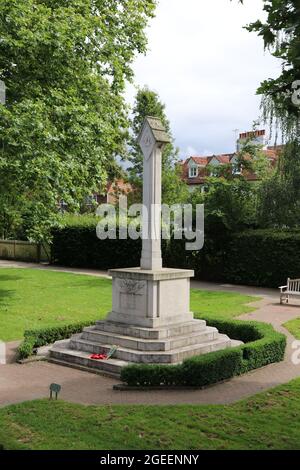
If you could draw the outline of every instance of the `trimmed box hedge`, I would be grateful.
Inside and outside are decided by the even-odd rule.
[[[225,249],[224,262],[224,278],[227,282],[257,286],[272,287],[276,288],[281,285],[285,285],[288,277],[293,278],[300,278],[300,230],[249,230],[238,234],[234,234],[227,249]]]
[[[186,359],[182,364],[174,365],[135,364],[123,368],[121,372],[121,379],[130,386],[196,386],[201,387],[216,383],[269,364],[283,360],[286,346],[286,336],[275,331],[271,325],[258,322],[250,322],[234,320],[224,320],[216,318],[204,318],[208,325],[216,327],[222,333],[226,334],[232,338],[244,341],[244,345]],[[84,322],[74,324],[42,329],[25,331],[23,341],[18,350],[20,359],[25,359],[34,354],[34,350],[39,347],[54,343],[56,341],[66,339],[76,333],[80,333],[84,327],[89,326],[92,322]]]
[[[51,327],[42,329],[32,330],[26,330],[24,333],[24,340],[20,345],[18,349],[18,355],[19,359],[25,359],[34,354],[34,350],[37,348],[48,345],[60,340],[66,339],[70,337],[74,334],[79,333],[85,328],[83,327],[90,326],[92,322],[83,322],[56,327]]]
[[[122,369],[121,374],[121,380],[131,386],[139,386],[143,387],[152,386],[203,386],[207,385],[231,378],[236,375],[242,366],[242,354],[240,350],[234,348],[215,352],[201,356],[195,356],[186,360],[181,365],[158,365],[136,364],[128,366]]]
[[[114,240],[99,240],[96,234],[97,219],[94,221],[82,226],[75,225],[53,230],[52,234],[53,236],[51,248],[51,256],[52,262],[65,266],[76,267],[101,269],[105,270],[111,268],[120,268],[128,266],[128,259],[132,266],[138,266],[140,262],[141,244],[141,240],[130,240],[132,239],[122,240],[118,239]]]
[[[242,365],[240,373],[244,373],[267,365],[273,363],[283,361],[286,345],[286,336],[274,330],[273,325],[255,321],[227,320],[221,320],[217,318],[207,317],[202,318],[206,320],[208,325],[216,327],[220,332],[228,335],[232,339],[242,340],[245,344],[239,347],[242,351]]]
[[[164,265],[170,267],[194,269],[196,278],[216,282],[227,282],[239,284],[268,287],[277,287],[285,284],[287,277],[296,278],[300,277],[300,230],[248,230],[241,233],[230,233],[223,237],[206,229],[204,249],[193,252],[185,250],[185,240],[162,240],[162,250]],[[53,262],[64,266],[103,269],[138,266],[140,262],[141,240],[99,240],[96,235],[97,219],[82,220],[82,226],[78,217],[78,223],[61,228],[53,230],[53,241],[51,247],[51,257]]]
[[[125,367],[121,372],[121,379],[130,386],[196,386],[200,387],[210,385],[263,366],[283,360],[286,346],[286,336],[275,331],[271,325],[257,322],[231,321],[208,318],[207,323],[218,328],[221,333],[227,334],[233,339],[238,339],[246,343],[240,346],[186,359],[179,365],[156,365],[138,364]]]

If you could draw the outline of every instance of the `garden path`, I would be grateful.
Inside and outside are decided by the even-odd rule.
[[[232,291],[261,297],[261,300],[252,305],[258,307],[256,311],[240,316],[241,319],[254,320],[271,323],[276,330],[284,333],[287,337],[288,343],[284,362],[267,366],[231,380],[202,390],[140,391],[121,392],[112,390],[112,386],[119,381],[108,377],[93,374],[44,362],[37,362],[21,365],[14,363],[0,366],[0,407],[19,402],[47,397],[50,383],[54,382],[62,384],[61,399],[68,401],[85,404],[105,405],[109,404],[148,405],[209,404],[228,404],[282,384],[300,376],[300,364],[294,365],[291,359],[294,352],[292,344],[295,338],[281,325],[289,320],[300,316],[300,303],[296,301],[294,305],[280,305],[277,290],[193,281],[191,286],[198,289]],[[39,269],[47,269],[99,276],[108,276],[106,272],[66,268],[7,261],[0,261],[0,267],[27,267]],[[9,352],[9,356],[12,360],[17,343],[7,345]]]

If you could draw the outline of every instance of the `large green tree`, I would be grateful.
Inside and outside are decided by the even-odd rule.
[[[132,130],[129,154],[129,160],[131,165],[128,171],[135,186],[141,190],[142,183],[143,163],[143,156],[137,140],[139,134],[146,116],[152,116],[160,118],[168,133],[172,137],[172,142],[166,145],[163,151],[162,158],[162,198],[164,203],[169,204],[184,202],[187,198],[188,193],[187,188],[181,177],[181,168],[178,164],[178,150],[175,145],[172,136],[170,123],[167,117],[165,106],[162,102],[158,94],[146,86],[138,90],[135,100],[131,124],[131,130]]]
[[[138,89],[135,99],[132,115],[132,121],[131,126],[132,130],[131,145],[129,156],[129,161],[131,162],[130,173],[135,176],[141,176],[143,171],[143,156],[137,140],[139,134],[146,116],[152,116],[160,118],[168,133],[171,137],[171,130],[169,121],[166,114],[165,104],[161,100],[157,92],[153,91],[146,86]],[[168,168],[174,164],[178,159],[178,151],[175,147],[173,141],[164,148],[162,159],[162,165],[164,169]]]
[[[77,208],[87,195],[98,189],[114,166],[115,156],[124,153],[128,126],[127,109],[122,95],[126,81],[132,78],[131,64],[137,52],[146,51],[146,38],[144,30],[150,17],[154,14],[156,0],[126,0],[119,2],[112,0],[0,0],[0,78],[7,84],[7,102],[6,107],[0,105],[0,207],[1,219],[8,221],[15,210],[20,216],[20,206],[23,207],[22,217],[26,218],[27,236],[36,240],[48,239],[50,226],[55,222],[57,215],[57,203],[61,198],[73,209]]]
[[[291,227],[300,225],[300,0],[263,0],[263,7],[267,18],[263,21],[259,20],[246,27],[251,32],[255,32],[263,38],[265,47],[271,52],[273,56],[281,61],[281,73],[277,78],[264,80],[257,91],[262,97],[262,106],[264,118],[270,125],[270,129],[275,125],[277,130],[281,131],[287,144],[280,157],[276,173],[267,177],[263,182],[259,192],[258,209],[258,220],[260,225],[264,226]]]
[[[299,138],[300,102],[295,94],[300,87],[296,82],[300,79],[300,0],[264,0],[264,10],[266,13],[266,19],[264,22],[260,20],[250,24],[247,28],[249,31],[253,31],[263,38],[265,47],[269,49],[273,56],[281,60],[282,66],[281,73],[278,78],[265,80],[258,89],[258,93],[263,95],[263,106],[265,115],[271,122],[276,119],[281,129],[289,140],[291,140]]]

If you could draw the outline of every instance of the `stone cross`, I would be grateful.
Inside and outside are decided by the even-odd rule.
[[[141,263],[141,270],[162,270],[161,241],[161,178],[162,156],[162,151],[165,145],[171,142],[170,138],[160,119],[153,117],[146,117],[142,129],[138,138],[138,142],[144,155],[143,166],[143,237]]]
[[[1,79],[0,82],[0,104],[5,105],[6,101],[6,88],[5,84]]]

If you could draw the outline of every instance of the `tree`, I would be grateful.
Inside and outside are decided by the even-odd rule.
[[[255,143],[251,138],[245,140],[241,146],[240,150],[237,152],[236,157],[237,158],[236,167],[238,170],[242,170],[240,176],[244,175],[245,176],[250,173],[255,174],[259,180],[263,180],[269,176],[274,172],[274,168],[263,150],[263,145]]]
[[[130,167],[129,171],[132,176],[139,177],[143,174],[143,156],[137,141],[140,132],[145,119],[148,116],[152,116],[160,118],[169,135],[171,135],[170,124],[165,111],[165,106],[161,101],[159,95],[145,86],[144,88],[139,88],[135,98],[135,101],[133,109],[133,116],[131,122],[132,135],[130,144],[129,162],[130,160],[132,166]],[[162,165],[164,169],[170,167],[177,159],[178,151],[174,146],[173,142],[165,146],[162,158]]]
[[[265,47],[270,50],[273,56],[281,60],[282,64],[282,72],[278,78],[265,80],[261,85],[257,92],[263,96],[263,107],[265,119],[269,119],[272,124],[274,118],[289,141],[300,138],[300,100],[297,100],[297,87],[300,88],[297,83],[300,78],[300,4],[299,0],[264,0],[264,10],[267,14],[267,18],[265,22],[259,21],[249,24],[247,28],[250,32],[253,31],[263,38]]]
[[[281,60],[282,64],[281,74],[275,79],[270,79],[263,81],[258,90],[258,94],[263,95],[262,104],[264,119],[270,123],[270,129],[275,121],[276,125],[282,132],[287,144],[280,158],[277,172],[266,179],[261,186],[259,194],[258,219],[260,224],[264,226],[290,227],[299,226],[300,218],[300,101],[300,0],[264,0],[264,10],[267,14],[265,22],[257,21],[248,25],[247,30],[255,32],[263,38],[265,47],[271,52],[273,56]]]
[[[171,132],[170,123],[166,115],[165,106],[161,101],[159,95],[145,86],[145,87],[138,89],[133,110],[132,126],[131,124],[132,133],[130,149],[128,158],[132,166],[128,170],[132,180],[136,187],[141,189],[142,182],[141,178],[143,171],[143,156],[137,141],[142,125],[146,116],[152,116],[160,118],[170,136],[172,136]],[[173,138],[171,143],[165,146],[162,156],[162,201],[167,204],[178,203],[186,200],[188,191],[185,184],[181,178],[181,170],[178,164],[178,150],[174,145]]]
[[[199,190],[192,193],[190,197],[190,201],[194,207],[197,204],[205,204],[205,216],[206,232],[215,236],[218,231],[218,236],[226,235],[233,231],[241,230],[248,227],[253,227],[257,225],[257,199],[258,189],[262,183],[261,182],[272,176],[275,171],[263,150],[263,146],[254,142],[251,137],[242,143],[240,149],[235,155],[234,163],[224,164],[216,166],[212,165],[208,166],[208,171],[205,183],[205,191]],[[248,175],[253,174],[257,175],[258,179],[258,183],[250,182]]]
[[[300,226],[300,165],[299,161],[300,149],[297,140],[286,145],[282,155],[280,156],[277,168],[275,173],[264,180],[259,188],[258,197],[258,222],[261,227],[268,227],[291,228]]]
[[[199,190],[194,191],[190,197],[190,201],[194,206],[197,204],[205,204],[205,218],[206,232],[209,233],[219,232],[219,236],[226,233],[239,230],[255,225],[256,188],[244,178],[240,177],[232,179],[227,179],[221,176],[208,178],[207,192],[203,193]]]
[[[0,106],[0,179],[6,183],[0,187],[0,212],[5,212],[9,194],[13,194],[23,207],[26,220],[28,237],[37,240],[49,239],[50,228],[57,218],[57,203],[61,198],[73,209],[78,209],[83,200],[105,182],[108,173],[113,171],[115,164],[115,156],[124,153],[128,126],[127,108],[122,95],[126,80],[132,80],[131,64],[137,52],[146,52],[146,40],[144,30],[148,21],[154,15],[156,0],[125,0],[121,3],[114,0],[0,0],[0,79],[5,80],[8,90],[6,107]]]

